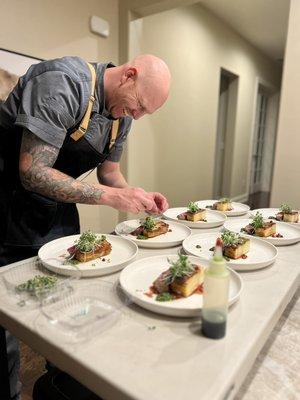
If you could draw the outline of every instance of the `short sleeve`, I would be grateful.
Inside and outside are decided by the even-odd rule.
[[[46,142],[58,148],[62,146],[64,140],[68,129],[75,125],[75,119],[80,106],[78,89],[75,82],[65,73],[61,71],[47,71],[30,79],[26,84],[23,90],[19,108],[15,124],[24,127]]]
[[[107,158],[107,160],[115,162],[119,162],[121,158],[123,150],[124,144],[130,131],[132,120],[131,118],[124,118],[121,124],[119,132],[115,145]]]

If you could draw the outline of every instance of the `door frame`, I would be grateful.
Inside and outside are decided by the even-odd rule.
[[[259,86],[262,86],[267,89],[271,96],[278,93],[280,95],[280,89],[277,88],[269,82],[260,77],[256,77],[255,81],[253,109],[252,121],[251,126],[251,131],[249,148],[248,161],[247,175],[246,180],[246,189],[247,187],[246,193],[248,198],[250,193],[251,175],[252,157],[254,145],[255,127],[256,116],[258,99],[258,94]],[[275,132],[274,150],[275,152],[277,134],[278,120],[278,112],[277,114],[277,118]],[[274,161],[274,153],[273,155],[273,163]],[[280,96],[278,100],[280,101]],[[272,176],[271,179],[272,182]]]

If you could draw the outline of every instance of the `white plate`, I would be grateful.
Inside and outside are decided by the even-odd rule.
[[[178,208],[171,208],[165,211],[163,215],[166,219],[178,222],[192,228],[201,228],[203,229],[208,228],[212,228],[217,227],[223,225],[227,218],[225,214],[217,211],[211,210],[206,210],[206,218],[207,222],[201,221],[195,222],[183,220],[180,220],[176,217],[180,214],[187,211],[187,207],[182,207]]]
[[[251,237],[250,242],[250,248],[246,259],[239,259],[235,260],[231,259],[228,262],[228,266],[237,271],[251,271],[263,268],[273,263],[277,256],[278,251],[273,245],[264,241]],[[215,233],[200,234],[194,235],[187,239],[183,243],[183,247],[186,253],[196,256],[207,261],[212,258],[213,252],[208,250],[214,246],[217,238],[220,237],[220,232],[213,232]],[[196,248],[197,244],[201,246],[201,248]]]
[[[264,219],[269,220],[270,216],[275,217],[275,215],[279,212],[279,208],[264,208],[260,209],[250,210],[251,217],[254,217],[257,212],[260,212],[262,215]],[[299,222],[295,223],[288,223],[290,224],[293,226],[300,228],[300,219]],[[271,220],[275,222],[277,222],[276,220],[272,219],[270,219]],[[287,222],[282,221],[278,221],[278,222],[282,222],[287,223]]]
[[[182,225],[178,223],[171,222],[167,222],[171,231],[159,236],[145,240],[137,239],[137,237],[129,233],[133,231],[140,226],[140,220],[130,220],[119,223],[116,227],[115,231],[117,235],[120,235],[135,242],[138,246],[148,248],[162,248],[173,247],[181,244],[184,239],[191,235],[191,230],[186,226]]]
[[[274,237],[266,237],[266,238],[255,236],[261,240],[263,240],[277,246],[283,246],[292,244],[296,243],[300,241],[300,230],[289,224],[281,222],[276,222],[276,232],[282,234],[283,236],[282,238]],[[232,220],[228,221],[224,224],[224,228],[241,234],[241,229],[252,222],[252,219],[238,219],[236,220]],[[243,233],[246,237],[253,238],[253,236]]]
[[[79,263],[74,266],[72,265],[63,265],[64,257],[61,256],[68,254],[67,249],[74,245],[74,243],[81,235],[73,235],[54,240],[42,246],[38,253],[38,255],[45,267],[52,271],[63,275],[74,276],[74,275],[78,276],[78,270],[81,277],[101,276],[113,273],[121,269],[136,258],[138,249],[135,243],[118,236],[112,235],[105,235],[107,239],[112,245],[112,250],[109,255],[83,263]],[[103,257],[106,260],[102,262]],[[102,234],[96,234],[100,236]]]
[[[195,317],[200,315],[200,311],[202,307],[202,294],[194,294],[188,297],[165,302],[157,302],[154,297],[150,297],[145,294],[149,289],[154,281],[163,271],[167,270],[169,266],[168,258],[175,260],[179,257],[175,254],[167,256],[157,256],[141,259],[130,264],[123,270],[120,276],[120,284],[125,293],[130,297],[133,302],[144,308],[157,313],[170,316],[183,317]],[[229,300],[229,305],[238,300],[242,289],[242,281],[240,276],[234,271],[230,269],[231,274]],[[195,264],[199,264],[204,267],[207,267],[207,262],[201,260],[197,257],[189,256],[190,261]]]
[[[230,217],[236,216],[240,216],[246,214],[250,209],[251,208],[247,205],[242,203],[235,202],[231,202],[233,209],[234,210],[223,212],[224,214]],[[204,208],[207,206],[212,206],[218,200],[200,200],[202,201],[197,201],[198,206]]]

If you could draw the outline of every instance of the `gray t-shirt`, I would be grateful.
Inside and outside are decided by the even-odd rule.
[[[17,85],[6,101],[0,105],[0,125],[9,130],[16,126],[27,129],[46,142],[58,148],[62,146],[67,133],[80,123],[85,113],[89,97],[91,93],[91,74],[86,62],[78,57],[65,57],[58,59],[41,62],[30,67],[26,74],[21,77]],[[103,152],[109,140],[113,120],[105,108],[104,86],[103,81],[105,69],[115,67],[112,63],[104,64],[93,64],[96,68],[96,79],[95,100],[89,125],[85,136],[99,152]],[[132,121],[130,117],[120,118],[120,125],[117,140],[107,159],[116,162],[120,160],[124,143],[130,130]]]

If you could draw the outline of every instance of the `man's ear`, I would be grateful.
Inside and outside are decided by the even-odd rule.
[[[134,67],[128,67],[123,74],[121,79],[121,83],[125,83],[128,79],[136,80],[138,73],[137,69]]]

